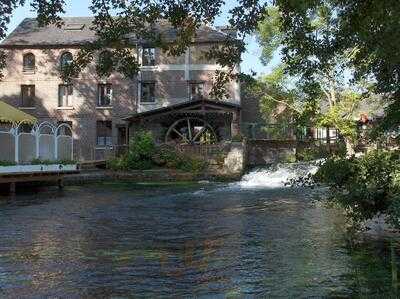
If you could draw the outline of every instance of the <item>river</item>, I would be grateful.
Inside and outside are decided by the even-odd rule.
[[[249,298],[284,298],[386,296],[393,295],[390,253],[385,243],[371,241],[350,247],[346,241],[343,215],[334,209],[328,209],[313,201],[313,191],[309,189],[294,189],[282,186],[279,177],[287,175],[284,169],[273,171],[258,171],[245,176],[242,182],[230,184],[174,185],[107,183],[65,188],[62,192],[52,188],[19,194],[14,200],[0,199],[0,298]]]

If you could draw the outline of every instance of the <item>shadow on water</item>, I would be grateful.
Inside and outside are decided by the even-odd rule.
[[[390,246],[383,242],[365,242],[349,247],[344,232],[344,220],[338,211],[326,209],[315,204],[310,198],[309,190],[282,188],[264,189],[260,188],[240,189],[230,185],[152,184],[106,183],[91,186],[67,187],[61,193],[54,189],[36,194],[19,194],[14,201],[0,203],[0,297],[19,298],[46,297],[81,298],[136,297],[202,297],[206,298],[279,297],[289,298],[322,297],[354,297],[393,296]]]

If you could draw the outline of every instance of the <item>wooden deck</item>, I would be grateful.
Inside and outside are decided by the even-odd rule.
[[[79,173],[81,171],[78,169],[74,170],[48,171],[36,172],[38,171],[29,172],[24,172],[2,173],[0,175],[0,184],[9,184],[9,190],[11,194],[15,194],[16,190],[16,183],[39,182],[53,182],[57,183],[59,188],[63,188],[63,181],[66,176]]]

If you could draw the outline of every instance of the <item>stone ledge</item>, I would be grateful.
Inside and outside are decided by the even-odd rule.
[[[181,182],[188,182],[192,181],[195,182],[203,180],[220,181],[232,181],[240,179],[240,175],[234,174],[227,174],[214,171],[209,172],[209,171],[198,174],[191,173],[168,169],[152,169],[150,170],[138,170],[126,172],[106,170],[92,171],[83,171],[78,174],[69,175],[64,178],[64,183],[67,185],[72,185],[99,182],[107,180],[120,181],[145,182],[174,182],[172,181]]]

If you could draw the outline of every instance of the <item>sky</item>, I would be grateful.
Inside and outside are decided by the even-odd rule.
[[[259,75],[269,72],[273,66],[279,63],[279,57],[276,55],[270,65],[264,66],[259,59],[261,52],[260,48],[255,37],[252,36],[247,38],[246,42],[247,44],[246,51],[242,56],[242,61],[241,68],[242,72],[250,74],[251,71],[255,71]],[[67,0],[65,9],[66,11],[65,16],[88,16],[92,15],[89,8],[91,1],[89,0]],[[8,33],[12,32],[24,18],[31,17],[35,17],[36,15],[31,9],[28,0],[27,3],[24,7],[20,7],[15,10],[8,27]],[[227,25],[227,12],[229,8],[235,6],[235,0],[227,0],[223,12],[217,19],[215,25],[218,26]]]

